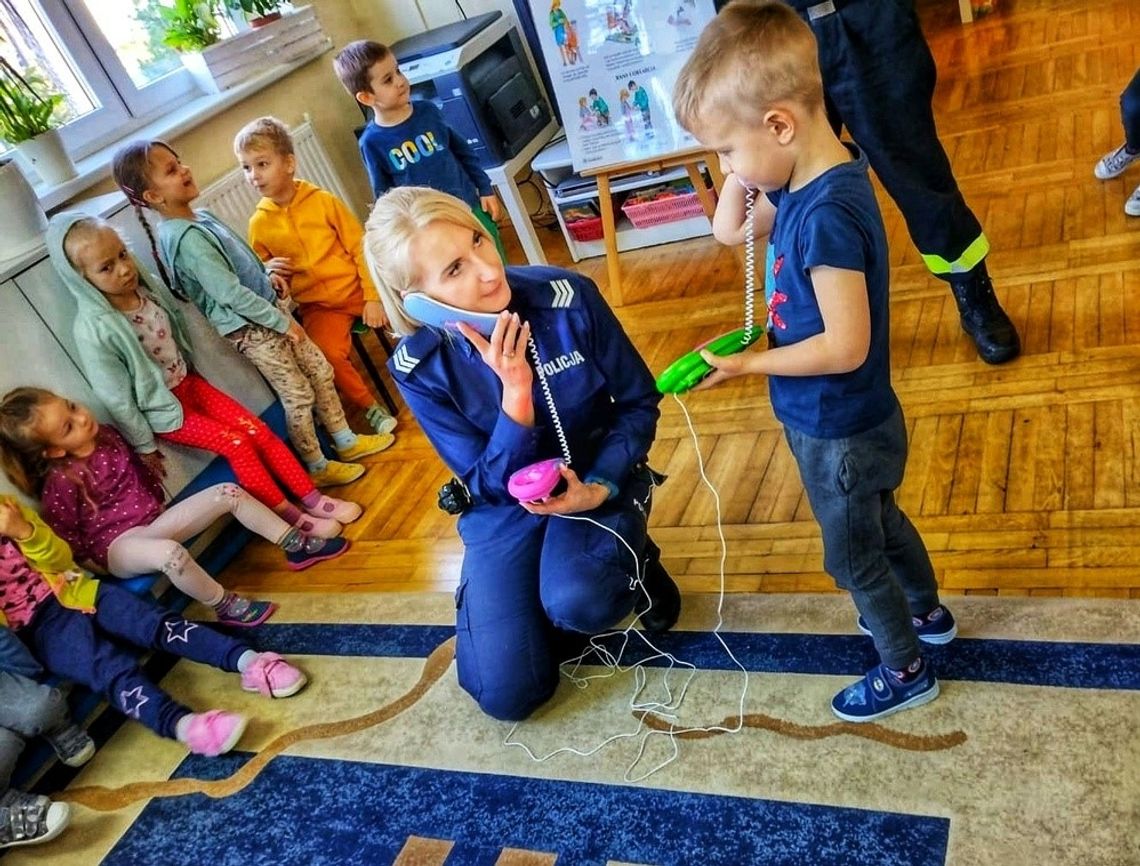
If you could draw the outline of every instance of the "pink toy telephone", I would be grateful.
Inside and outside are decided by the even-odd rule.
[[[531,464],[513,473],[508,480],[508,492],[520,502],[529,502],[540,501],[559,494],[565,490],[566,486],[560,470],[565,464],[564,458],[552,458]]]

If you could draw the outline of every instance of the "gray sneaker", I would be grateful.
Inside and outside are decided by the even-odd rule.
[[[1125,213],[1130,216],[1140,216],[1140,187],[1137,187],[1126,201],[1124,207]]]
[[[45,733],[45,737],[54,750],[58,758],[66,765],[72,767],[80,767],[86,763],[94,756],[96,749],[95,743],[88,734],[76,725],[70,724],[56,731]]]
[[[1104,156],[1099,160],[1094,169],[1094,175],[1101,180],[1106,180],[1114,178],[1122,174],[1130,164],[1140,158],[1140,151],[1130,154],[1125,143],[1119,147]]]
[[[67,827],[70,817],[69,804],[53,802],[45,796],[10,792],[13,796],[6,797],[7,803],[0,807],[0,850],[25,845],[40,844],[55,838]]]

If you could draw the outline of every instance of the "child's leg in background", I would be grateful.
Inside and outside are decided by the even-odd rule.
[[[240,486],[273,509],[285,499],[268,473],[267,465],[293,496],[303,498],[316,491],[305,469],[290,450],[265,423],[235,400],[199,376],[188,376],[174,391],[185,408],[189,406],[198,413],[198,430],[210,436],[220,436],[230,442],[225,446],[239,452],[243,460],[243,473],[233,466]],[[264,495],[266,478],[278,495],[276,501]],[[189,423],[178,431],[162,435],[177,442]],[[191,441],[184,442],[195,447],[207,447]],[[210,429],[200,422],[213,421]],[[247,483],[246,476],[250,477],[256,483]],[[209,450],[225,453],[211,446]]]
[[[333,368],[335,386],[350,403],[361,410],[368,410],[377,400],[351,362],[352,343],[351,332],[354,323],[362,311],[336,310],[310,305],[301,306],[301,314],[305,331]]]
[[[188,622],[172,611],[164,610],[106,582],[99,583],[94,616],[62,607],[54,598],[47,599],[29,627],[37,656],[52,673],[82,684],[106,696],[112,706],[162,736],[174,739],[176,722],[192,710],[180,704],[143,674],[136,656],[111,636],[141,648],[161,650],[228,671],[238,671],[238,659],[251,648],[247,644],[197,623]]]
[[[283,404],[289,439],[309,468],[323,466],[325,459],[319,445],[313,419],[315,397],[313,386],[299,367],[293,351],[293,345],[284,335],[258,325],[250,325],[229,336],[238,351],[256,366]],[[331,368],[329,374],[331,388]]]
[[[1138,70],[1120,97],[1122,121],[1126,137],[1127,150],[1133,153],[1140,151],[1140,70]]]
[[[12,774],[18,757],[24,747],[25,739],[55,731],[69,723],[66,703],[59,691],[22,676],[0,671],[0,799],[9,790]]]
[[[317,306],[302,306],[301,311],[304,327],[310,338],[333,368],[335,386],[345,398],[363,411],[370,426],[378,433],[390,433],[397,423],[369,389],[351,361],[352,329],[363,310],[361,303],[355,311],[351,308],[335,310]],[[334,435],[339,454],[343,454],[342,459],[355,459],[345,452],[353,446],[350,437]]]
[[[264,466],[246,431],[218,421],[204,413],[194,396],[190,383],[193,377],[189,376],[172,391],[184,408],[184,424],[178,430],[159,434],[159,438],[179,444],[213,452],[225,458],[234,472],[240,485],[270,508],[276,508],[286,502],[285,496]]]
[[[226,434],[237,448],[251,445],[259,468],[272,467],[275,475],[301,504],[309,516],[305,517],[297,507],[281,499],[282,505],[272,506],[285,520],[308,534],[331,538],[339,534],[342,523],[352,522],[360,516],[362,509],[358,505],[322,495],[316,488],[312,479],[290,450],[267,425],[234,400],[198,376],[188,376],[175,392],[185,407],[184,393],[189,393],[191,402],[201,411],[227,425]],[[240,485],[260,499],[259,492],[239,477]]]
[[[281,517],[234,484],[218,484],[172,505],[151,524],[132,528],[115,539],[108,549],[107,560],[110,573],[123,578],[161,570],[177,588],[199,602],[214,606],[224,599],[225,589],[197,563],[182,544],[226,514],[232,514],[242,525],[275,544],[280,543],[292,528]]]
[[[476,218],[487,230],[495,244],[497,250],[504,264],[509,264],[498,227],[491,215],[480,207],[474,207],[473,211]]]
[[[334,367],[311,338],[288,344],[297,367],[310,384],[314,399],[313,409],[318,419],[340,448],[341,437],[336,434],[348,433],[350,438],[355,438],[349,428],[342,404],[334,383]]]
[[[929,557],[920,536],[894,502],[893,493],[902,480],[906,457],[906,430],[899,409],[883,424],[857,436],[835,440],[815,439],[786,427],[785,434],[798,465],[811,506],[822,533],[824,546],[824,566],[840,588],[847,590],[871,631],[881,659],[888,667],[900,671],[920,657],[919,644],[911,616],[922,616],[939,606],[937,587]]]

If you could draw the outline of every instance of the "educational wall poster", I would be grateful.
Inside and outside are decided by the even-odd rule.
[[[670,154],[695,146],[695,140],[677,124],[672,112],[672,90],[679,71],[690,54],[703,27],[715,16],[713,0],[530,0],[538,33],[565,127],[574,170],[593,169]]]

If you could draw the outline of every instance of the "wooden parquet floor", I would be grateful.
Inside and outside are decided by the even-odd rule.
[[[1122,204],[1140,178],[1140,169],[1103,184],[1091,175],[1096,159],[1122,141],[1117,96],[1140,65],[1140,4],[1132,0],[1002,0],[998,13],[963,27],[950,0],[926,0],[918,5],[941,75],[934,104],[942,138],[962,189],[993,243],[989,264],[998,293],[1022,334],[1024,357],[996,369],[980,362],[960,329],[951,294],[923,268],[896,207],[880,190],[892,256],[891,322],[894,380],[910,426],[911,455],[899,499],[926,539],[942,585],[950,592],[1140,597],[1140,350],[1140,218],[1125,217]],[[821,566],[821,544],[793,462],[767,400],[766,383],[757,378],[686,397],[708,474],[719,490],[728,554],[724,572],[728,591],[824,591],[834,588]],[[365,517],[347,531],[355,545],[342,560],[297,575],[282,569],[279,551],[257,542],[227,571],[225,582],[240,590],[423,590],[455,586],[461,554],[452,519],[435,508],[436,491],[448,474],[405,410],[396,447],[377,458],[368,474],[344,493],[368,505]],[[654,372],[699,341],[740,323],[743,276],[740,256],[708,238],[623,254],[624,304],[617,312]],[[667,397],[651,462],[671,477],[656,499],[650,526],[683,590],[708,591],[719,587],[720,549],[713,501],[700,481],[693,443],[681,408]],[[551,262],[570,264],[557,230],[542,233]],[[577,266],[605,286],[603,259]],[[524,260],[516,244],[511,260]]]

